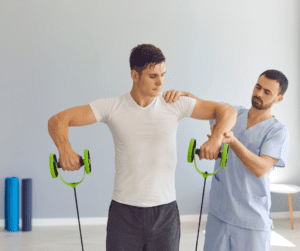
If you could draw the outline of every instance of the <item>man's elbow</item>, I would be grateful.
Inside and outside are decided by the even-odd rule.
[[[216,114],[222,114],[226,113],[227,114],[231,114],[229,115],[233,114],[237,116],[237,110],[233,107],[229,105],[225,104],[223,104],[219,103],[218,106],[216,106],[215,110]]]
[[[49,127],[53,124],[54,120],[54,116],[52,116],[48,121],[48,127]]]
[[[271,168],[272,167],[268,167],[266,168],[267,165],[263,165],[260,169],[260,170],[257,171],[256,176],[259,178],[261,178],[267,174]]]
[[[228,109],[230,114],[231,114],[236,118],[238,113],[237,112],[237,111],[234,107],[230,106],[226,109]]]
[[[227,116],[228,116],[234,120],[234,124],[236,123],[237,115],[238,114],[236,109],[234,107],[226,105],[228,106],[225,108],[225,112]]]
[[[58,118],[57,115],[53,115],[48,121],[48,126],[49,126],[57,122]]]
[[[237,111],[234,107],[224,104],[220,104],[215,108],[214,119],[217,120],[217,118],[224,117],[229,118],[227,119],[231,120],[233,119],[234,125],[235,125],[237,118]]]

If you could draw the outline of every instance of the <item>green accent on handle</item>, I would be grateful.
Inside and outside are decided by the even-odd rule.
[[[78,182],[70,183],[64,181],[60,174],[58,170],[58,161],[57,163],[54,159],[55,154],[50,154],[49,161],[50,171],[52,178],[57,178],[57,177],[56,173],[57,172],[58,175],[64,184],[69,185],[73,188],[76,188],[77,184],[78,185],[84,180],[86,172],[88,174],[90,174],[91,173],[90,164],[89,154],[88,149],[85,149],[84,152],[84,157],[83,161],[84,165],[84,175],[82,180]],[[56,170],[56,172],[55,173],[55,168]]]
[[[187,158],[189,163],[192,163],[192,157],[194,145],[195,139],[191,139],[190,144],[188,150],[188,158]]]
[[[85,176],[85,170],[84,173],[83,179],[79,182],[71,183],[69,183],[63,180],[58,170],[57,164],[56,162],[56,167],[57,169],[56,169],[60,178],[63,182],[64,183],[67,185],[69,185],[73,188],[77,188],[75,187],[82,182]]]
[[[218,169],[213,173],[202,172],[197,168],[195,154],[196,156],[196,149],[197,151],[195,144],[196,139],[191,139],[188,150],[188,154],[187,159],[189,163],[192,163],[192,160],[194,160],[194,164],[196,169],[199,173],[203,175],[204,178],[206,178],[209,176],[216,174],[220,167],[220,166],[225,169],[226,167],[226,161],[228,157],[228,149],[229,145],[225,143],[223,148],[223,152],[221,154],[221,160]]]
[[[88,157],[88,149],[85,149],[84,152],[84,162],[85,170],[87,174],[90,174],[90,169],[89,165],[90,163],[90,159]]]
[[[205,173],[200,171],[197,167],[196,162],[196,158],[194,158],[194,164],[196,169],[199,173],[203,175],[204,178],[208,178],[206,177],[211,176],[215,174],[216,174],[219,169],[220,165],[219,166],[217,170],[213,173]],[[194,149],[194,156],[196,153],[196,149]]]
[[[224,144],[222,155],[221,162],[221,167],[225,169],[226,165],[226,161],[228,157],[228,149],[229,145],[228,144]]]
[[[51,173],[52,178],[56,178],[55,171],[54,173],[53,159],[54,154],[51,154],[49,160],[50,171]]]

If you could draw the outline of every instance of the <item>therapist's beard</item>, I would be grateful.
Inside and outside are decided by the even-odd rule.
[[[268,104],[265,105],[265,107],[260,99],[258,100],[253,97],[252,100],[252,105],[255,109],[260,110],[264,110],[268,109],[272,106],[275,101],[275,100],[272,102]]]

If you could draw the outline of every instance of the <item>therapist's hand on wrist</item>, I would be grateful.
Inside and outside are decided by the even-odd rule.
[[[225,143],[229,145],[229,146],[234,142],[235,138],[234,133],[231,131],[224,133],[225,138],[224,136],[222,144],[223,143]]]
[[[221,138],[222,143],[225,143],[229,145],[230,146],[236,139],[233,132],[232,131],[228,131],[230,132],[224,133],[223,137],[222,135],[217,136],[219,137],[219,141]],[[207,134],[208,138],[210,139],[212,138],[211,135]]]

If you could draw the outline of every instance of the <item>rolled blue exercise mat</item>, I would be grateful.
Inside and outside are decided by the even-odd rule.
[[[26,178],[28,179],[22,179],[22,223],[22,231],[31,231],[32,229],[32,179]]]
[[[5,227],[8,231],[13,232],[19,231],[19,179],[16,177],[12,177],[10,178],[6,178],[5,181]]]
[[[6,178],[5,181],[5,206],[4,215],[5,223],[5,227],[6,231],[8,229],[7,222],[8,215],[7,206],[7,202],[8,194],[7,196],[8,192],[7,188],[8,186],[8,179],[10,178]]]
[[[6,231],[8,229],[7,222],[8,213],[7,212],[7,196],[8,198],[7,194],[8,180],[10,178],[6,178],[5,181],[5,206],[4,215],[5,223],[5,227]]]

